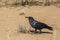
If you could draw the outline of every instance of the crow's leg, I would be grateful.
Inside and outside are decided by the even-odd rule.
[[[41,34],[41,30],[40,28],[40,32]]]
[[[35,27],[35,33],[37,33],[37,29]]]

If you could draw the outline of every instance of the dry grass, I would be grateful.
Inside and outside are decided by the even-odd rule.
[[[0,7],[8,6],[12,7],[11,6],[17,7],[18,6],[23,6],[27,5],[32,6],[46,6],[55,5],[56,7],[60,7],[60,1],[59,0],[55,1],[51,1],[47,0],[40,2],[41,1],[30,0],[32,1],[27,0],[23,1],[25,0],[1,0],[0,3]]]
[[[29,31],[27,30],[25,25],[20,25],[18,31],[23,33],[27,33]]]

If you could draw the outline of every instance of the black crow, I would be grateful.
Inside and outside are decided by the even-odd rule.
[[[45,28],[51,30],[53,30],[53,28],[44,23],[37,21],[32,17],[28,16],[30,17],[25,17],[28,18],[30,24],[35,30],[36,33],[38,29],[39,31],[40,29],[40,33],[41,33],[41,29]]]

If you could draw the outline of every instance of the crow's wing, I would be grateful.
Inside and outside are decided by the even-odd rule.
[[[39,27],[40,26],[40,22],[33,20],[35,21],[31,22],[31,26],[35,27]]]
[[[35,27],[40,28],[44,27],[42,28],[44,28],[48,26],[47,24],[41,22],[35,21],[33,22],[35,23],[33,23]]]
[[[34,28],[38,22],[37,21],[33,21],[32,23],[31,21],[31,24]]]

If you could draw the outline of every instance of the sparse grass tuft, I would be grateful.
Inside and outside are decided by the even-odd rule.
[[[25,25],[21,24],[23,25],[19,25],[19,32],[23,33],[27,33],[28,32]]]
[[[57,1],[55,2],[54,3],[55,6],[60,8],[60,1]]]

